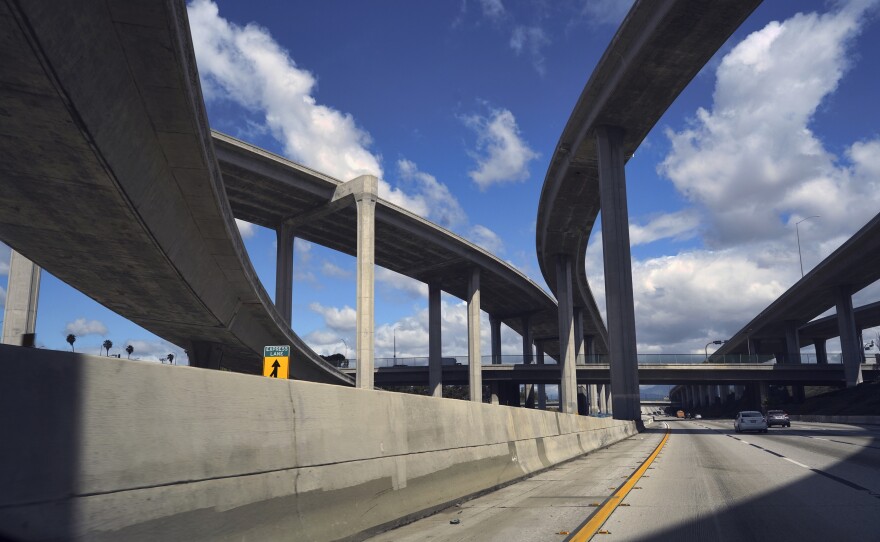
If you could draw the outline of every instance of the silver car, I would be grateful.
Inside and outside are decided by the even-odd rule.
[[[755,411],[742,411],[737,414],[737,418],[734,421],[734,426],[735,432],[739,433],[745,431],[755,431],[765,433],[767,433],[768,429],[767,421],[761,412]]]

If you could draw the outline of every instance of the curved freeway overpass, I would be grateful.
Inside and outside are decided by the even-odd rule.
[[[537,219],[537,254],[543,276],[560,303],[560,328],[564,330],[582,311],[598,341],[607,342],[612,361],[612,389],[616,412],[630,419],[638,419],[638,377],[635,366],[635,338],[625,185],[622,167],[677,96],[758,4],[761,0],[729,0],[709,2],[685,0],[675,2],[638,1],[629,12],[588,81],[559,140],[549,166],[541,194]],[[603,212],[603,229],[608,327],[607,337],[587,279],[584,263],[590,232],[601,208]],[[573,399],[574,370],[563,370],[563,390]],[[559,350],[573,366],[573,351],[564,343]]]

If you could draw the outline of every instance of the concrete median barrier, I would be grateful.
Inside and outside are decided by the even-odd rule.
[[[252,539],[336,540],[353,537],[422,515],[466,497],[506,483],[632,435],[637,431],[633,423],[540,411],[287,380],[52,351],[0,346],[0,407],[4,445],[0,449],[0,535],[18,540],[87,538],[91,540]]]

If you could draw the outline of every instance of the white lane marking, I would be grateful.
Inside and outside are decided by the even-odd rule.
[[[825,438],[819,437],[809,437],[818,440],[828,441],[830,440]]]
[[[781,458],[783,459],[794,464],[803,468],[810,469],[812,468],[808,466],[791,459],[786,457]]]
[[[750,445],[750,443],[744,440],[740,439],[739,439],[743,444]]]

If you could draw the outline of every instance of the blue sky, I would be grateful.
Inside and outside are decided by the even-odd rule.
[[[211,126],[343,180],[368,172],[382,178],[381,195],[490,249],[543,285],[535,254],[535,223],[538,199],[549,159],[577,98],[627,10],[627,1],[545,1],[469,0],[438,2],[241,2],[200,0],[190,3],[190,21]],[[875,101],[880,82],[880,30],[877,1],[823,2],[773,0],[761,5],[673,104],[627,166],[637,330],[640,352],[701,353],[707,341],[730,336],[800,277],[794,222],[818,214],[800,226],[804,268],[809,270],[880,210],[880,110]],[[293,329],[320,353],[341,352],[354,345],[354,258],[300,241],[296,244]],[[131,342],[137,358],[154,359],[182,351],[118,316],[44,273],[38,318],[38,344],[64,350],[66,333],[78,333],[77,351],[95,352],[107,337],[120,349]],[[421,356],[427,353],[426,287],[384,270],[377,271],[376,356],[400,356]],[[253,264],[269,292],[274,292],[275,233],[251,225],[239,224]],[[443,355],[466,354],[465,316],[461,300],[445,296]],[[604,307],[601,241],[594,237],[585,264],[600,306]],[[0,251],[0,302],[5,299],[8,248]],[[520,338],[508,330],[503,333],[504,353],[518,352]],[[856,304],[878,300],[878,288],[871,287],[857,296]]]

